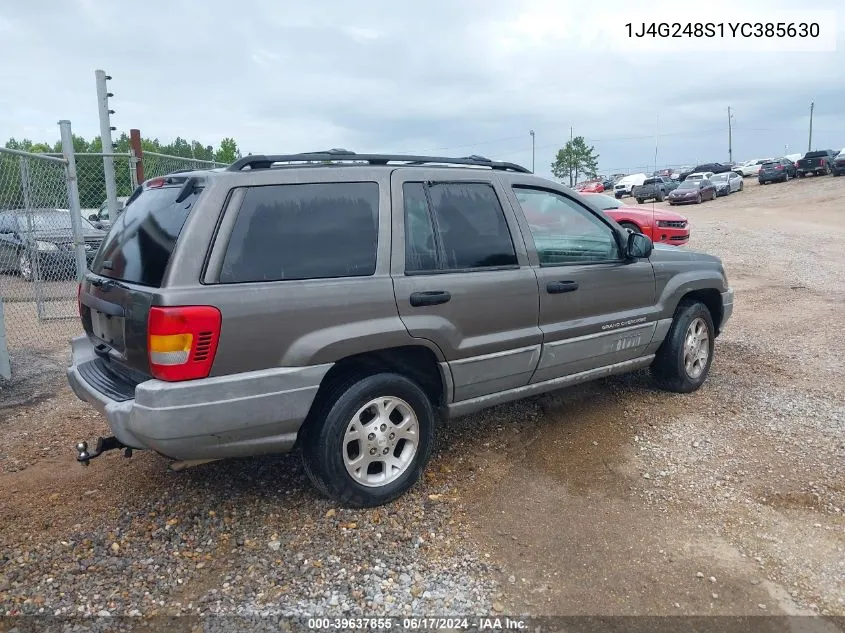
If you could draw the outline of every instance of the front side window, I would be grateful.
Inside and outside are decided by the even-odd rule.
[[[576,202],[560,194],[544,190],[521,187],[514,187],[514,193],[528,222],[541,265],[556,265],[578,263],[605,262],[619,259],[619,252],[613,230],[588,210]]]
[[[261,186],[251,187],[246,192],[229,240],[220,275],[221,283],[254,282],[368,276],[375,273],[378,235],[378,211],[379,185],[373,182],[350,182]]]
[[[486,183],[436,182],[407,182],[403,186],[405,220],[406,272],[420,272],[428,270],[454,271],[515,266],[519,264],[501,204],[492,186]]]

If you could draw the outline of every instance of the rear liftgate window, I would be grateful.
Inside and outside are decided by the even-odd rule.
[[[169,260],[185,222],[201,191],[197,187],[181,201],[177,202],[187,178],[170,178],[149,185],[133,200],[126,206],[111,228],[91,266],[92,272],[110,278],[152,287],[160,287]]]

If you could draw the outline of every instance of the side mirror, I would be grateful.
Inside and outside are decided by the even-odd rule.
[[[88,216],[88,220],[92,222],[98,221],[99,219],[98,215],[96,214],[91,214]]]
[[[641,233],[631,232],[628,236],[626,251],[627,258],[631,260],[637,259],[648,258],[651,254],[653,250],[653,243],[649,237]]]

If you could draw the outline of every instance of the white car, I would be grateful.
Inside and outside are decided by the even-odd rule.
[[[757,176],[759,172],[761,165],[767,162],[770,162],[774,159],[768,158],[766,159],[754,159],[741,163],[733,168],[734,172],[744,177],[753,176]]]
[[[614,186],[614,194],[617,199],[621,198],[625,195],[630,195],[634,186],[641,186],[648,177],[645,173],[638,173],[621,178]]]
[[[744,186],[743,178],[739,173],[732,171],[712,175],[710,178],[711,182],[716,186],[716,190],[717,196],[725,196],[735,192],[742,191]]]
[[[685,180],[691,180],[689,181],[698,180],[710,179],[714,174],[714,172],[707,171],[709,172],[696,172],[688,175]]]

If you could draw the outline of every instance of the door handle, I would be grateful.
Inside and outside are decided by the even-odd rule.
[[[427,291],[423,292],[415,292],[410,295],[410,305],[413,307],[430,306],[444,304],[450,301],[452,295],[447,291]]]
[[[580,285],[574,281],[553,281],[548,283],[547,284],[546,289],[548,294],[558,294],[576,291]]]

